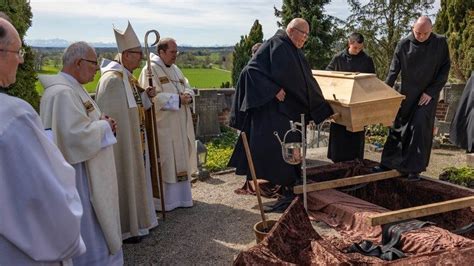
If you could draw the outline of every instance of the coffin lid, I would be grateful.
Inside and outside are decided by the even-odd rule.
[[[320,86],[324,96],[324,98],[330,102],[341,104],[343,106],[350,106],[362,104],[370,104],[371,102],[385,99],[400,98],[404,98],[404,96],[400,94],[395,90],[377,78],[375,74],[352,72],[322,71],[324,70],[312,70],[312,74]]]

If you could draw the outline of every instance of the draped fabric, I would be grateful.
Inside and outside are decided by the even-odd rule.
[[[90,185],[90,199],[96,216],[105,237],[110,253],[115,254],[121,251],[122,240],[120,222],[118,189],[115,163],[112,145],[116,141],[107,121],[100,120],[101,112],[97,105],[82,86],[71,76],[62,72],[60,74],[51,76],[45,75],[38,76],[45,90],[40,106],[40,114],[44,126],[52,130],[54,141],[68,162],[73,165],[81,163],[85,163],[88,181]]]
[[[461,97],[454,117],[451,123],[450,130],[450,139],[453,143],[469,152],[474,152],[474,74],[472,74],[468,81]]]
[[[280,142],[274,136],[275,131],[282,137],[290,127],[289,121],[300,121],[300,115],[305,114],[306,121],[314,120],[317,124],[321,122],[333,113],[329,105],[324,99],[320,87],[312,76],[311,69],[301,50],[296,48],[283,30],[279,30],[275,35],[264,43],[242,71],[236,86],[236,91],[232,109],[230,125],[235,128],[245,132],[248,137],[256,172],[258,178],[265,179],[276,185],[292,185],[300,175],[300,165],[288,165],[282,158]],[[247,161],[240,137],[229,162],[229,166],[235,167],[238,175],[249,175]],[[301,142],[301,135],[297,133],[288,134],[287,142]],[[275,98],[281,87],[287,95],[282,103]]]
[[[193,126],[191,105],[181,105],[178,100],[181,93],[187,93],[194,97],[194,93],[185,77],[181,71],[176,65],[166,66],[159,56],[152,53],[150,55],[153,78],[153,86],[155,86],[157,91],[157,95],[153,100],[155,104],[156,120],[156,129],[158,134],[159,154],[161,164],[162,176],[164,185],[163,189],[165,205],[165,210],[168,211],[178,207],[189,207],[193,206],[190,183],[191,175],[197,171],[197,159],[194,128]],[[147,66],[144,66],[138,80],[142,87],[148,87]],[[155,198],[155,208],[161,211],[161,206]]]
[[[102,75],[99,81],[96,94],[96,100],[98,105],[103,112],[116,120],[118,125],[116,134],[117,142],[114,146],[114,153],[119,193],[120,216],[123,239],[136,236],[147,235],[149,229],[154,227],[158,224],[153,203],[153,197],[147,181],[150,177],[146,162],[149,161],[145,135],[144,120],[144,108],[141,94],[142,90],[128,71],[123,72],[121,65],[116,62],[111,61],[102,68]],[[133,107],[129,107],[126,92],[127,87],[131,90]],[[124,86],[123,75],[129,76],[125,79],[131,86]]]
[[[59,150],[44,132],[44,128],[38,115],[29,104],[22,100],[0,93],[0,240],[0,265],[69,265],[71,258],[76,257],[85,252],[86,248],[81,237],[80,225],[83,214],[83,209],[77,189],[74,174],[74,169],[68,164]]]

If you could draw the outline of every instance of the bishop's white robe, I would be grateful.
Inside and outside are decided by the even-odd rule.
[[[42,124],[38,115],[29,104],[20,99],[0,93],[0,265],[66,265],[71,263],[70,258],[77,256],[85,252],[86,248],[80,234],[80,224],[83,211],[76,187],[73,168],[69,165],[53,142],[47,138]]]
[[[187,80],[176,65],[167,67],[157,55],[151,53],[150,55],[153,78],[153,84],[157,90],[157,95],[154,99],[156,116],[157,121],[156,126],[157,128],[163,179],[164,183],[164,192],[165,210],[168,211],[178,207],[189,207],[193,206],[190,182],[191,176],[197,169],[197,162],[195,140],[192,118],[191,109],[189,105],[179,105],[179,93],[187,93],[194,97],[194,93],[190,88]],[[139,80],[142,87],[148,86],[148,79],[146,74],[147,65],[142,70]],[[155,207],[161,211],[161,206],[156,202]]]
[[[85,254],[73,260],[75,265],[123,265],[122,243],[116,174],[112,144],[116,142],[109,125],[107,121],[100,119],[101,114],[100,110],[82,86],[71,76],[62,72],[55,76],[44,75],[38,76],[45,90],[44,94],[41,100],[40,113],[44,126],[52,130],[54,141],[66,159],[76,170],[76,181],[84,209],[84,213],[81,223],[81,233],[88,249]]]
[[[154,208],[149,163],[148,151],[145,133],[144,109],[151,108],[151,102],[145,92],[140,93],[137,82],[133,78],[130,72],[117,62],[104,59],[101,65],[101,76],[96,93],[96,101],[101,111],[115,119],[118,125],[116,133],[117,142],[114,146],[115,163],[116,167],[118,184],[122,235],[123,239],[136,236],[148,235],[150,229],[157,226],[158,222]]]

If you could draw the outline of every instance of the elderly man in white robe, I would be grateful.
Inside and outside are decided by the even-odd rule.
[[[114,28],[114,32],[119,52],[117,61],[103,60],[101,64],[101,77],[97,88],[96,99],[98,105],[101,110],[114,118],[119,126],[116,133],[117,143],[114,148],[118,185],[122,235],[125,243],[137,243],[141,241],[141,237],[148,234],[150,229],[158,225],[153,201],[152,184],[150,174],[150,162],[148,154],[145,132],[145,116],[144,109],[148,109],[152,106],[150,98],[156,94],[151,86],[146,91],[139,86],[137,81],[133,76],[133,70],[139,67],[143,57],[140,42],[129,22],[126,30],[122,32]]]
[[[95,74],[98,69],[97,57],[94,49],[84,42],[75,42],[65,49],[63,57],[63,68],[58,75],[40,75],[39,79],[45,90],[40,107],[40,114],[45,127],[51,128],[54,140],[66,159],[76,169],[76,183],[81,199],[84,211],[81,223],[81,233],[86,245],[87,249],[85,254],[73,259],[74,265],[123,265],[122,243],[116,173],[112,146],[116,141],[114,134],[116,124],[113,119],[102,113],[82,85],[93,80]]]
[[[150,53],[151,66],[153,78],[153,84],[156,88],[158,94],[155,98],[156,124],[158,135],[159,153],[162,170],[165,210],[169,211],[179,207],[189,207],[193,206],[190,181],[191,174],[197,171],[197,162],[195,140],[191,111],[191,106],[193,102],[194,93],[190,88],[188,81],[184,76],[180,69],[174,64],[178,53],[176,41],[170,38],[162,38],[157,45],[157,54]],[[139,80],[142,86],[147,86],[148,82],[147,69],[146,65],[142,70]],[[155,207],[161,211],[161,206],[155,200]]]
[[[21,47],[21,40],[16,30],[7,20],[7,16],[0,12],[0,166],[0,265],[66,265],[71,264],[71,258],[84,253],[86,249],[80,234],[80,224],[82,213],[82,208],[78,192],[75,185],[74,170],[66,161],[58,149],[45,133],[44,128],[38,115],[29,104],[22,100],[5,94],[8,87],[16,81],[17,66],[23,62],[24,51]]]

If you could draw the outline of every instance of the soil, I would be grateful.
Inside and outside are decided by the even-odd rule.
[[[252,228],[261,219],[256,197],[249,195],[239,195],[234,193],[235,189],[242,187],[244,179],[231,173],[219,175],[213,175],[205,181],[198,181],[193,184],[193,192],[194,206],[190,208],[181,208],[167,213],[165,222],[160,218],[159,224],[141,243],[123,245],[125,265],[191,265],[230,265],[239,252],[255,245],[255,235]],[[459,150],[433,149],[430,164],[427,170],[423,175],[437,178],[446,166],[466,166],[466,158],[465,151]],[[326,157],[326,148],[308,149],[308,166],[315,166],[329,163]],[[365,158],[376,161],[380,160],[381,153],[366,150]],[[278,219],[282,214],[271,213],[266,215],[268,219]],[[263,199],[263,202],[272,202],[276,199]]]

